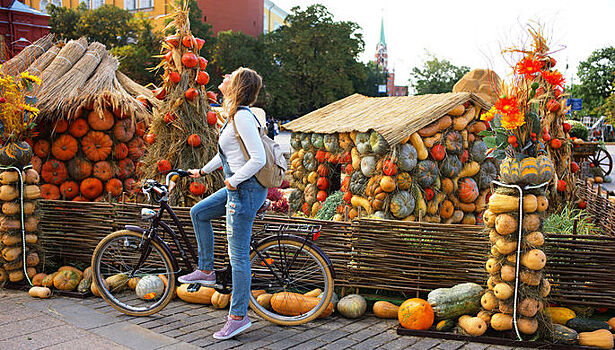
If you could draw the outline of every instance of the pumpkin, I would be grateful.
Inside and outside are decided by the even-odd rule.
[[[453,203],[449,200],[444,200],[441,205],[439,215],[444,219],[448,219],[452,217],[454,213],[455,209]]]
[[[92,174],[92,167],[91,163],[86,160],[81,159],[77,158],[73,158],[68,164],[68,172],[71,178],[75,180],[80,181],[88,177]]]
[[[412,145],[408,144],[404,144],[399,147],[399,150],[397,155],[399,168],[404,171],[410,172],[414,169],[417,164],[417,151]]]
[[[549,202],[546,196],[538,196],[537,199],[537,211],[539,212],[543,212],[547,210],[548,208]]]
[[[502,281],[509,282],[511,282],[515,280],[515,269],[516,268],[511,265],[503,265],[500,270],[500,274]]]
[[[76,182],[72,181],[68,181],[61,184],[59,191],[60,195],[68,200],[70,200],[77,196],[79,193],[79,186]]]
[[[492,182],[497,179],[497,168],[494,163],[488,161],[481,164],[479,173],[478,178],[478,185],[480,190],[484,190],[490,188]]]
[[[376,317],[386,319],[395,319],[398,317],[398,313],[399,307],[389,302],[383,301],[376,301],[373,306],[373,312]]]
[[[27,184],[38,184],[40,180],[40,179],[39,175],[37,171],[33,169],[27,169],[26,171],[25,169],[24,180]]]
[[[146,148],[145,144],[142,138],[140,137],[135,137],[127,144],[128,148],[128,154],[130,158],[134,161],[136,161],[143,156],[144,153]]]
[[[478,317],[472,317],[468,315],[464,315],[459,318],[458,323],[463,332],[472,336],[480,336],[484,334],[488,328],[484,320]]]
[[[30,163],[31,163],[33,170],[34,170],[38,173],[40,173],[42,168],[42,160],[41,158],[37,156],[33,156]]]
[[[611,330],[611,326],[606,322],[598,320],[574,317],[566,322],[566,326],[575,330],[578,332],[591,332],[600,329]]]
[[[291,136],[290,143],[291,147],[295,150],[297,150],[301,149],[301,133],[292,133]]]
[[[522,317],[517,320],[517,326],[520,332],[524,334],[535,334],[538,328],[538,324],[537,320],[533,318],[528,318]]]
[[[57,185],[49,184],[42,184],[40,188],[41,192],[41,196],[43,199],[52,200],[56,200],[60,199],[60,190]]]
[[[32,279],[32,284],[35,286],[42,286],[42,282],[47,275],[44,273],[37,273]]]
[[[41,175],[44,181],[51,184],[58,185],[67,180],[68,176],[68,172],[66,167],[64,163],[60,161],[52,159],[44,163],[42,169]]]
[[[369,141],[372,152],[381,155],[388,151],[389,147],[388,143],[381,134],[376,131],[372,131],[370,134],[370,139]]]
[[[158,276],[152,275],[146,275],[140,279],[136,286],[135,291],[138,297],[145,300],[152,300],[160,298],[163,294],[165,290],[165,286],[163,281]],[[127,285],[128,276],[124,275],[125,279],[123,283]],[[111,282],[108,281],[110,285],[110,288],[114,288],[111,286]]]
[[[479,310],[481,303],[481,296],[483,292],[483,288],[479,285],[475,283],[462,283],[449,288],[440,288],[433,290],[428,294],[427,301],[431,306],[437,319],[447,319],[457,317],[464,314],[473,314]]]
[[[88,159],[92,161],[99,161],[103,160],[107,158],[111,152],[112,144],[111,138],[107,135],[99,131],[90,131],[81,141],[83,151]]]
[[[317,133],[313,133],[312,135],[311,133],[311,139],[310,141],[312,145],[313,146],[317,149],[322,150],[324,149],[324,136],[321,134]]]
[[[93,176],[101,180],[102,181],[106,181],[113,177],[114,176],[112,168],[110,163],[106,161],[102,161],[95,163],[93,169]]]
[[[108,130],[112,128],[114,124],[114,117],[111,111],[105,109],[102,114],[95,111],[90,112],[88,115],[88,122],[90,126],[93,130],[102,131]]]
[[[354,319],[358,318],[364,315],[367,305],[365,298],[357,294],[350,294],[340,299],[337,305],[337,309],[341,315],[347,318]]]
[[[527,213],[532,213],[536,211],[538,206],[537,202],[537,198],[535,195],[531,194],[527,194],[523,196],[523,210],[524,214]]]
[[[540,270],[545,267],[546,261],[546,256],[544,252],[539,249],[533,249],[527,252],[526,252],[521,255],[521,259],[520,261],[522,265],[530,269],[535,271]]]
[[[231,296],[231,294],[223,294],[216,291],[212,295],[211,299],[211,303],[214,308],[221,309],[225,308],[228,306]]]
[[[509,315],[501,313],[497,313],[491,316],[491,327],[496,330],[499,331],[511,330],[513,326],[513,320],[511,315]]]
[[[498,283],[494,288],[493,292],[496,297],[500,300],[505,300],[509,298],[513,295],[513,289],[509,284],[505,283]]]
[[[446,153],[445,149],[442,145],[438,144],[438,145],[433,146],[430,151],[430,154],[432,158],[436,161],[440,161],[444,159],[446,155]]]
[[[604,329],[600,329],[592,332],[583,332],[578,334],[578,339],[579,345],[586,346],[601,348],[606,349],[612,349],[614,346],[614,341],[613,336],[610,331]]]
[[[340,149],[338,138],[337,134],[326,134],[323,139],[324,147],[327,151],[332,153],[336,153],[341,150]]]
[[[540,283],[542,279],[542,275],[540,272],[522,269],[519,274],[519,277],[522,283],[524,283],[530,286],[538,286]],[[512,257],[517,257],[513,254],[511,254]],[[515,261],[510,261],[511,263],[515,263]]]
[[[195,292],[190,292],[187,290],[190,284],[183,284],[176,288],[177,296],[182,300],[186,302],[191,303],[203,304],[207,305],[211,304],[211,299],[214,293],[216,292],[214,288],[210,288],[202,286],[199,286],[199,289]]]
[[[114,178],[108,180],[105,186],[105,191],[115,197],[119,196],[122,193],[123,187],[122,181],[118,179]]]
[[[365,177],[371,177],[376,169],[377,161],[375,156],[364,156],[361,160],[361,171]]]
[[[446,332],[450,331],[454,328],[456,324],[454,320],[450,319],[446,319],[448,320],[443,320],[437,323],[436,328],[436,330],[442,332]]]
[[[353,194],[361,195],[365,192],[365,188],[369,180],[370,179],[364,176],[363,176],[362,172],[357,171],[353,172],[353,173],[350,178],[349,189]]]
[[[518,227],[517,219],[509,214],[499,214],[495,219],[495,228],[498,234],[503,235],[508,235],[517,231]]]
[[[60,160],[65,161],[71,159],[76,155],[78,148],[78,144],[76,139],[69,135],[63,134],[58,137],[53,143],[51,151],[54,157]]]
[[[489,210],[495,214],[505,213],[509,212],[518,211],[519,207],[519,198],[514,196],[505,195],[505,194],[494,193],[490,196],[489,201]]]
[[[58,273],[59,272],[55,272],[51,274],[50,274],[43,278],[42,283],[41,281],[41,286],[45,287],[49,287],[48,288],[53,286],[53,282],[54,278]]]
[[[30,296],[38,298],[49,298],[51,295],[51,291],[48,287],[43,287],[35,286],[30,288],[28,292]]]
[[[89,290],[91,289],[92,283],[92,278],[91,274],[89,278],[88,278],[84,276],[84,277],[79,283],[77,287],[77,291],[80,293],[85,293]]]
[[[357,149],[360,154],[366,154],[371,152],[370,138],[370,134],[368,133],[361,133],[361,132],[356,135],[355,142],[356,146]]]
[[[268,293],[264,293],[254,297],[256,298],[258,304],[262,306],[264,308],[269,310],[270,308],[271,310],[271,300],[273,296],[273,295]]]
[[[407,190],[411,187],[412,183],[412,179],[410,174],[406,172],[399,172],[401,173],[397,174],[396,179],[397,185],[400,190]]]
[[[314,171],[316,170],[318,165],[318,161],[317,160],[312,152],[305,152],[302,163],[306,170],[309,171]]]
[[[481,306],[486,310],[492,311],[496,309],[498,306],[498,300],[495,296],[492,291],[488,291],[487,293],[483,294],[483,295],[480,300]]]
[[[450,178],[455,178],[461,171],[462,167],[462,163],[456,155],[448,155],[440,164],[440,170],[443,176]]]
[[[478,186],[474,179],[468,177],[462,179],[459,185],[459,191],[458,189],[459,198],[462,202],[467,203],[472,203],[478,198],[479,194]]]
[[[488,273],[493,274],[497,273],[502,267],[500,263],[494,258],[489,258],[491,259],[488,259],[485,266]]]
[[[41,198],[40,197],[41,194],[39,186],[35,185],[26,185],[24,191],[24,197],[29,200]]]
[[[524,242],[529,246],[533,248],[534,247],[538,247],[543,245],[544,243],[544,237],[542,233],[538,231],[536,231],[528,234],[524,236]]]
[[[135,171],[135,165],[134,163],[131,159],[127,158],[123,159],[118,162],[119,171],[117,175],[121,179],[125,179],[131,176],[132,176]],[[171,170],[169,169],[164,172]]]
[[[33,147],[33,151],[35,155],[41,158],[47,158],[49,154],[51,147],[51,145],[49,141],[44,139],[41,139],[37,140]]]
[[[93,280],[91,284],[91,291],[93,294],[94,295],[100,297],[101,295],[101,293],[96,281],[97,280]],[[104,288],[108,290],[109,288],[108,282],[105,280],[103,280],[103,282]]]
[[[101,195],[103,188],[103,184],[99,179],[90,177],[83,180],[80,185],[80,191],[83,196],[91,200]]]
[[[407,217],[412,214],[415,208],[415,199],[409,192],[405,191],[399,191],[391,196],[391,200],[389,209],[394,216],[399,219],[403,219]]]
[[[560,324],[553,324],[551,336],[553,341],[558,344],[566,344],[573,345],[577,343],[578,333],[574,330],[564,326]]]
[[[88,124],[86,120],[82,118],[78,118],[71,122],[69,129],[69,134],[74,137],[76,138],[80,138],[87,134],[89,130],[89,128]]]
[[[415,176],[415,180],[421,187],[425,188],[429,187],[434,184],[438,175],[438,169],[436,163],[430,160],[423,160],[418,163],[416,169]]]
[[[479,163],[483,163],[485,161],[487,154],[488,149],[483,141],[477,141],[472,144],[471,153],[470,151],[471,158],[475,161]]]
[[[301,143],[301,148],[305,149],[306,150],[310,148],[312,146],[311,141],[311,134],[309,133],[304,133],[300,135]]]
[[[463,147],[463,143],[462,136],[459,132],[455,131],[450,131],[445,135],[444,140],[446,150],[451,153],[458,154],[462,151]]]
[[[379,183],[382,190],[388,193],[393,192],[396,188],[396,184],[394,178],[390,176],[382,176]]]
[[[507,157],[500,165],[500,176],[503,181],[508,183],[531,184],[539,184],[548,181],[552,176],[554,169],[553,163],[547,156],[542,155],[537,158],[531,157],[524,158],[520,161],[514,158]]]
[[[123,119],[118,121],[115,125],[113,132],[114,136],[118,141],[122,142],[126,142],[130,141],[133,137],[135,132],[135,125],[132,119]]]
[[[317,306],[321,299],[316,297],[311,297],[300,294],[288,292],[280,292],[273,295],[270,300],[271,307],[274,311],[287,316],[298,316],[307,313]],[[333,311],[333,304],[330,302],[328,306],[318,318],[324,318],[330,315]]]
[[[53,280],[53,284],[56,289],[66,291],[71,291],[75,289],[80,282],[81,276],[72,270],[66,269],[59,272],[54,276]]]
[[[350,149],[353,145],[353,142],[351,138],[350,137],[349,133],[339,133],[338,136],[338,140],[340,148],[346,150]]]
[[[398,314],[398,320],[403,328],[415,330],[427,330],[432,326],[434,319],[434,312],[430,304],[425,300],[418,298],[407,299],[400,307]]]

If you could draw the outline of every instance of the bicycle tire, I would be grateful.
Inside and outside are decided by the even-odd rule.
[[[103,278],[100,272],[100,267],[101,253],[106,246],[119,237],[133,237],[141,239],[142,235],[133,231],[127,230],[122,230],[111,233],[101,240],[94,251],[91,262],[93,276],[92,283],[96,283],[96,286],[100,292],[102,298],[115,309],[125,314],[132,316],[148,316],[156,313],[163,309],[170,302],[173,297],[176,285],[175,271],[171,268],[173,267],[172,260],[161,246],[153,240],[149,242],[158,252],[165,262],[168,269],[167,285],[161,299],[156,302],[156,306],[150,309],[143,311],[135,311],[126,308],[114,301],[107,288],[101,287]]]
[[[317,318],[325,311],[332,299],[334,288],[333,274],[329,267],[325,258],[316,250],[307,245],[303,239],[296,237],[285,236],[279,240],[271,241],[265,243],[258,246],[255,251],[252,251],[250,255],[250,262],[256,256],[256,252],[274,246],[281,244],[286,244],[301,248],[309,253],[316,258],[325,273],[325,277],[328,287],[324,296],[324,302],[320,303],[318,309],[309,316],[301,319],[289,319],[290,317],[280,315],[276,316],[260,305],[252,293],[250,293],[249,305],[254,312],[266,320],[279,325],[288,326],[294,326],[307,323]]]

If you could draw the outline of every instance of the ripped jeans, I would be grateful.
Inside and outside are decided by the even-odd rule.
[[[198,269],[205,270],[214,270],[214,238],[211,220],[226,214],[226,229],[228,244],[228,252],[232,269],[233,286],[230,310],[230,314],[237,316],[246,316],[249,301],[251,278],[251,269],[249,257],[252,228],[256,213],[263,204],[267,196],[267,189],[258,183],[254,176],[238,185],[237,190],[231,191],[223,188],[199,202],[192,208],[190,212],[198,245]]]

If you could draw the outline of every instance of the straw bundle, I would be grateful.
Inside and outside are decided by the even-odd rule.
[[[79,38],[81,39],[69,41],[60,51],[57,56],[46,69],[42,72],[42,79],[45,85],[49,86],[55,82],[60,77],[70,70],[74,65],[83,55],[87,49],[88,44],[86,38]],[[44,93],[45,88],[44,87],[40,93]]]
[[[116,71],[116,77],[118,81],[123,87],[127,92],[133,96],[142,97],[148,100],[148,102],[157,108],[161,107],[161,101],[155,98],[150,90],[139,84],[135,82],[127,76],[120,71]]]
[[[22,50],[22,51],[13,58],[4,64],[1,69],[3,73],[14,75],[23,71],[33,63],[37,58],[48,50],[53,44],[54,34],[48,34]]]
[[[54,82],[46,85],[44,92],[39,95],[39,99],[38,108],[44,110],[52,110],[61,107],[64,102],[77,97],[82,93],[81,87],[89,78],[98,66],[102,59],[107,53],[105,46],[97,41],[89,45],[88,50],[83,56],[69,71]]]
[[[51,48],[46,52],[40,56],[28,67],[27,71],[30,73],[38,76],[43,72],[56,57],[59,52],[64,45],[57,44]]]

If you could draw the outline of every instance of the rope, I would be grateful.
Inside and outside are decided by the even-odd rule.
[[[80,46],[84,51],[87,50],[87,47],[85,47],[78,41],[74,41],[74,43]]]
[[[90,50],[88,51],[87,51],[85,55],[90,55],[96,58],[100,62],[101,59],[100,54],[96,51]],[[96,54],[96,56],[93,55]]]
[[[58,56],[55,58],[60,58],[64,60],[72,67],[72,65],[73,65],[71,61],[66,58],[62,56]]]
[[[30,46],[38,48],[43,52],[46,52],[46,50],[42,47],[41,46],[36,44],[33,44]]]

